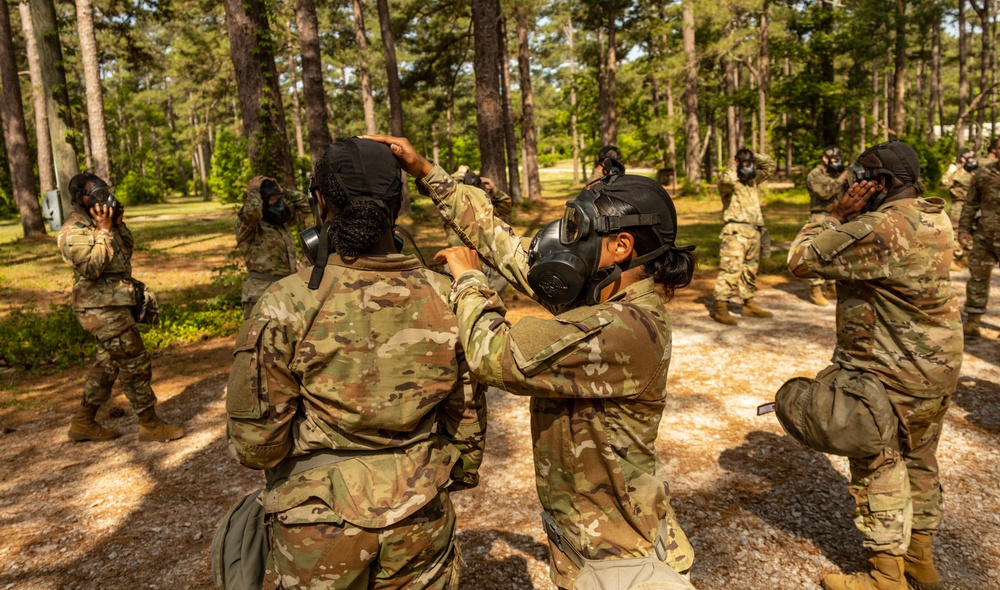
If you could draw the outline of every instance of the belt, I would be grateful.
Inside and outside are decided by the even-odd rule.
[[[129,274],[125,273],[104,273],[99,275],[98,279],[113,280],[127,280],[131,278]]]
[[[283,459],[276,467],[265,471],[265,475],[268,489],[272,488],[293,476],[317,467],[333,465],[346,460],[379,453],[379,451],[365,450],[344,450],[320,449],[299,457]]]
[[[247,273],[249,278],[271,282],[275,282],[281,280],[285,276],[279,276],[252,270]]]

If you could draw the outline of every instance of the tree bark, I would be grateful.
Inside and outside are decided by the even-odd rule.
[[[522,197],[518,159],[518,146],[514,123],[514,118],[511,101],[511,87],[510,60],[507,45],[506,18],[501,14],[498,22],[499,26],[498,33],[502,67],[501,72],[502,76],[501,97],[503,105],[505,142],[507,155],[507,167],[509,178],[510,195],[514,203],[521,203]]]
[[[330,131],[325,92],[323,86],[323,78],[315,0],[296,0],[295,5],[296,26],[298,30],[302,69],[303,93],[310,157],[314,165],[319,161],[332,141]]]
[[[288,21],[287,26],[289,32],[288,55],[288,68],[289,80],[291,88],[292,108],[293,121],[295,132],[297,154],[298,158],[303,158],[305,154],[303,133],[303,129],[300,110],[301,106],[297,81],[295,57],[292,42],[292,30],[291,23]]]
[[[104,107],[100,74],[100,66],[94,26],[93,7],[91,0],[76,0],[76,11],[81,60],[83,65],[86,90],[86,108],[91,150],[95,174],[110,183],[112,182],[104,115]]]
[[[675,116],[674,101],[672,86],[669,82],[666,84],[667,108],[667,116],[669,121],[667,130],[668,148],[668,168],[671,172],[672,187],[676,190],[677,184],[676,157],[676,141],[674,127],[674,120]]]
[[[785,169],[786,177],[790,178],[793,161],[793,141],[791,129],[789,129],[789,118],[787,107],[783,115],[784,119],[785,133],[785,160],[786,158]],[[792,69],[790,60],[787,56],[784,60],[784,72],[786,83],[791,83],[792,75]]]
[[[941,33],[940,29],[942,17],[940,6],[935,6],[934,11],[934,17],[931,28],[930,97],[927,110],[928,128],[928,143],[933,146],[937,138],[935,127],[938,123],[936,117],[937,110],[940,103],[942,94],[941,81]],[[943,119],[939,124],[943,124]]]
[[[739,148],[737,141],[738,134],[736,116],[736,107],[733,103],[736,89],[734,67],[732,58],[727,55],[724,59],[724,86],[728,104],[726,108],[727,124],[728,153],[730,157],[734,157]]]
[[[896,9],[895,38],[895,58],[893,80],[893,96],[892,109],[887,123],[890,137],[895,139],[902,136],[905,131],[904,111],[906,60],[907,45],[906,34],[907,21],[905,0],[895,0]]]
[[[244,135],[247,140],[249,160],[253,174],[274,177],[287,187],[294,187],[295,179],[286,131],[286,123],[274,57],[275,42],[268,22],[268,13],[265,0],[224,0],[226,18],[243,122]]]
[[[395,45],[390,14],[387,0],[377,0],[377,4],[385,63],[387,78],[387,89],[390,117],[389,129],[392,135],[400,137],[404,136],[404,128],[400,82],[399,78]],[[402,203],[401,214],[408,214],[410,210],[410,203],[408,183],[405,173],[401,173],[402,177]],[[502,177],[501,184],[506,184]]]
[[[700,183],[702,177],[700,160],[701,148],[699,133],[698,110],[698,63],[695,40],[695,28],[693,4],[693,0],[683,0],[682,9],[683,48],[686,56],[684,97],[686,116],[686,167],[688,181],[694,184]]]
[[[571,15],[567,21],[565,28],[568,40],[569,48],[570,98],[573,169],[573,184],[580,183],[580,161],[577,106],[577,99],[575,79],[576,71],[574,40],[574,29]]]
[[[616,85],[616,72],[617,68],[616,47],[616,27],[617,7],[615,2],[608,2],[607,7],[607,28],[608,32],[607,39],[608,43],[605,70],[606,98],[604,106],[601,112],[601,140],[603,145],[617,145]]]
[[[13,36],[8,6],[6,2],[0,2],[0,90],[0,115],[14,199],[19,211],[24,237],[45,233],[45,228],[41,214],[31,163],[28,139],[21,98],[21,91],[13,48]]]
[[[31,18],[30,8],[26,2],[22,2],[18,5],[22,30],[25,41],[31,85],[37,150],[37,165],[41,192],[57,189],[57,186],[53,168],[51,139],[49,133],[49,125],[38,50]]]
[[[504,141],[502,108],[499,89],[499,45],[497,37],[497,20],[499,16],[499,8],[497,0],[472,0],[472,16],[474,35],[474,61],[477,115],[477,131],[481,162],[481,175],[501,181],[496,183],[501,190],[508,191],[504,178]]]
[[[173,109],[172,97],[168,89],[167,93],[166,112],[166,116],[171,139],[171,147],[177,158],[177,170],[179,178],[181,182],[181,188],[183,196],[188,196],[188,192],[186,170],[183,161],[183,157],[177,145],[175,115]]]
[[[73,209],[68,188],[69,181],[79,170],[70,103],[53,0],[29,0],[32,23],[38,43],[38,48],[53,157],[53,162],[57,187],[60,193],[64,214],[68,215]]]
[[[537,142],[535,126],[530,64],[529,29],[529,16],[524,9],[518,11],[517,20],[517,28],[519,79],[522,101],[522,117],[521,121],[522,139],[526,156],[524,164],[528,192],[527,197],[530,202],[541,202],[541,190],[537,152]]]
[[[367,134],[372,135],[378,132],[375,116],[374,100],[372,94],[370,76],[367,64],[367,43],[362,8],[360,0],[352,0],[353,10],[355,38],[359,56],[358,67],[361,89],[361,95]]]
[[[968,58],[966,30],[965,0],[957,0],[958,42],[958,64],[959,72],[958,95],[958,113],[964,112],[968,99],[968,76],[966,63]],[[956,122],[955,133],[957,149],[959,153],[964,150],[966,136],[963,119],[959,117]]]
[[[769,89],[769,20],[768,16],[769,0],[764,0],[759,24],[758,43],[758,100],[759,130],[759,145],[758,149],[762,152],[767,152],[767,101]]]

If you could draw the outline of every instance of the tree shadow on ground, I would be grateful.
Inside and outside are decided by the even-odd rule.
[[[524,553],[534,560],[548,564],[548,547],[529,536],[498,530],[466,530],[459,532],[458,537],[463,557],[460,587],[464,589],[486,590],[515,588],[522,589],[530,589],[534,588],[525,557],[515,553]],[[491,557],[490,553],[498,542],[508,545],[512,554],[501,557]]]
[[[1000,403],[1000,385],[981,378],[961,377],[951,402],[967,412],[964,418],[969,424],[995,434],[1000,434]]]

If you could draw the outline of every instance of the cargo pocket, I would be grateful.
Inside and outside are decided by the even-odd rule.
[[[235,418],[252,419],[260,418],[263,414],[266,402],[261,380],[259,343],[261,335],[267,324],[268,319],[258,319],[244,323],[238,336],[234,352],[234,361],[227,385],[226,410],[228,415]]]
[[[867,514],[863,515],[866,537],[878,547],[890,547],[901,543],[912,522],[912,506],[910,502],[910,488],[905,464],[901,459],[889,473],[872,482],[867,489]]]

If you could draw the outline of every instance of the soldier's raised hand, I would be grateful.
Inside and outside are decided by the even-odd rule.
[[[864,209],[869,200],[876,194],[875,183],[869,180],[863,180],[850,186],[843,196],[835,202],[829,214],[840,222],[844,223],[858,216]]]
[[[485,177],[481,177],[481,180],[485,188],[488,192],[492,193],[496,191],[496,187],[491,179]]]
[[[247,189],[251,191],[259,191],[262,183],[266,180],[274,180],[270,178],[265,176],[256,176],[247,184]]]
[[[482,265],[478,254],[475,250],[461,246],[457,246],[444,249],[435,254],[434,261],[440,263],[447,263],[452,276],[456,278],[467,270],[482,270]]]
[[[408,139],[389,135],[379,134],[375,135],[367,135],[359,136],[363,139],[368,139],[388,145],[396,158],[400,160],[402,168],[408,173],[416,178],[422,178],[428,175],[433,168],[432,164],[416,151]]]
[[[90,214],[96,225],[99,230],[110,230],[112,227],[113,221],[112,217],[113,213],[112,209],[102,203],[96,203],[90,210]]]

